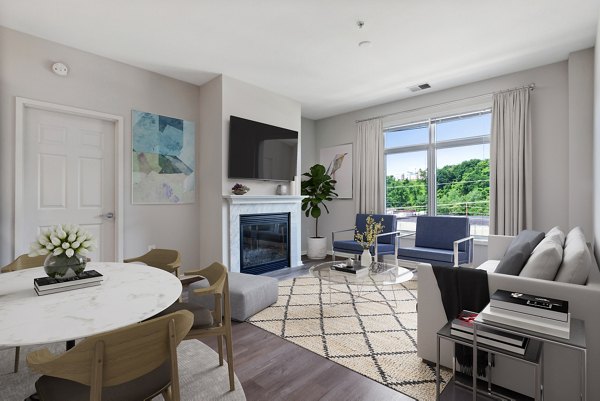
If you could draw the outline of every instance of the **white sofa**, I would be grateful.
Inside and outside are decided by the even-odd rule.
[[[514,237],[508,236],[490,236],[488,242],[488,261],[480,266],[488,271],[488,282],[490,294],[499,289],[514,291],[567,300],[572,317],[585,320],[587,346],[588,400],[600,400],[600,382],[596,376],[600,369],[600,273],[592,252],[592,265],[586,286],[494,273],[495,266],[502,257]],[[436,356],[436,333],[447,321],[441,299],[440,291],[431,264],[420,264],[418,268],[418,356],[425,360],[435,362]],[[546,401],[558,401],[575,400],[578,393],[580,380],[579,369],[581,365],[580,353],[553,345],[546,345],[544,375]],[[533,369],[521,363],[497,356],[492,378],[496,384],[530,396],[534,394]],[[452,344],[442,340],[441,345],[442,365],[451,367]]]

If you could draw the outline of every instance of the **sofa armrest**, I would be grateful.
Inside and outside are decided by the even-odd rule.
[[[496,235],[488,235],[488,255],[487,259],[496,260],[501,260],[513,239],[514,239],[514,236]]]

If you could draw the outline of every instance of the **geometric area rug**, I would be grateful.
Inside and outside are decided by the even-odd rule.
[[[393,292],[391,286],[364,286],[360,288],[350,284],[331,284],[331,293],[328,283],[312,276],[302,276],[280,282],[278,302],[248,319],[249,323],[261,328],[415,399],[424,401],[435,399],[435,368],[424,363],[417,355],[417,315],[416,311],[417,295],[417,281],[413,280],[394,285]],[[444,368],[441,372],[441,389],[445,386],[452,373]]]

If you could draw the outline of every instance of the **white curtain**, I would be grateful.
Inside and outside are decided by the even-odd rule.
[[[384,158],[383,148],[384,150],[383,125],[381,119],[374,119],[357,123],[357,133],[355,143],[354,172],[353,184],[356,213],[370,213],[379,214],[385,212],[385,183]]]
[[[522,230],[532,228],[532,161],[530,99],[530,88],[524,88],[495,94],[493,100],[492,119],[490,172],[490,234],[509,235],[515,235]]]

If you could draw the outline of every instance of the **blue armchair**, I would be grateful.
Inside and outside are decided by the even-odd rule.
[[[462,264],[468,264],[472,263],[473,253],[473,238],[470,234],[470,226],[468,217],[442,216],[418,216],[416,226],[415,243],[415,247],[403,247],[399,245],[397,253],[398,259],[401,259],[426,263],[437,266],[442,266],[457,267]]]
[[[383,220],[383,232],[377,236],[375,243],[370,250],[371,254],[375,256],[375,261],[379,255],[385,255],[389,254],[394,255],[397,249],[396,234],[396,216],[392,215],[366,214],[356,214],[355,228],[335,231],[332,234],[332,259],[335,260],[335,252],[340,252],[348,254],[358,255],[362,254],[363,250],[362,246],[354,240],[336,240],[336,234],[350,231],[354,232],[356,228],[360,232],[365,232],[366,220],[368,216],[372,216],[376,222]]]

